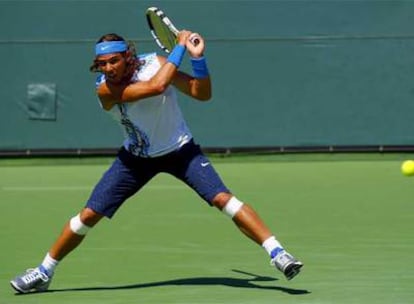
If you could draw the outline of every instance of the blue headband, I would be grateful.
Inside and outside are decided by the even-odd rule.
[[[95,54],[96,56],[101,55],[113,53],[117,53],[127,51],[128,47],[125,41],[105,41],[100,43],[96,44],[95,49]]]

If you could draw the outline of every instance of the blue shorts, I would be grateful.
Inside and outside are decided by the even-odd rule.
[[[214,197],[218,194],[222,192],[230,193],[208,159],[203,153],[198,145],[191,141],[175,151],[159,157],[149,158],[144,158],[135,156],[122,147],[118,153],[117,157],[111,166],[104,174],[101,179],[95,187],[86,205],[89,208],[109,218],[113,216],[119,207],[130,197],[138,191],[157,174],[162,172],[171,174],[185,183],[198,193],[201,198],[211,205]]]

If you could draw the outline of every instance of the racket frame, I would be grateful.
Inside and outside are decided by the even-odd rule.
[[[167,27],[174,36],[176,38],[179,32],[172,22],[166,15],[162,10],[156,7],[149,7],[146,12],[147,23],[148,23],[150,30],[150,32],[152,36],[156,42],[158,46],[166,52],[169,53],[172,51],[162,43],[156,33],[150,16],[151,14],[155,14],[160,20],[163,24],[167,26]]]

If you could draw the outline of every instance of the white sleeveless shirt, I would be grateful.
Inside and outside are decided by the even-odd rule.
[[[177,102],[177,97],[176,90],[170,85],[163,94],[147,98],[133,102],[128,102],[116,104],[109,112],[123,127],[125,136],[124,147],[134,155],[144,157],[155,157],[164,155],[177,149],[192,139],[192,135],[184,119]],[[131,83],[142,81],[146,81],[153,77],[160,68],[161,65],[155,53],[139,55],[139,59],[145,62],[135,72],[131,79]],[[98,86],[105,82],[105,75],[99,75],[96,84]]]

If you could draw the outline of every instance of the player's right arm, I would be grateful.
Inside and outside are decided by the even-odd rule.
[[[125,84],[123,83],[117,84],[106,81],[97,87],[97,93],[102,105],[105,110],[110,110],[116,103],[132,102],[136,101],[161,94],[165,91],[172,81],[177,72],[178,68],[177,66],[167,60],[164,60],[162,66],[152,78],[147,81],[143,81]],[[178,37],[178,43],[184,46],[190,34],[191,33],[187,31],[181,31]]]
[[[127,84],[115,84],[108,82],[102,83],[97,89],[97,93],[102,105],[105,110],[110,110],[115,104],[120,103],[137,101],[142,99],[161,94],[164,92],[172,80],[177,70],[174,64],[166,62],[154,76],[147,81],[143,81]]]

